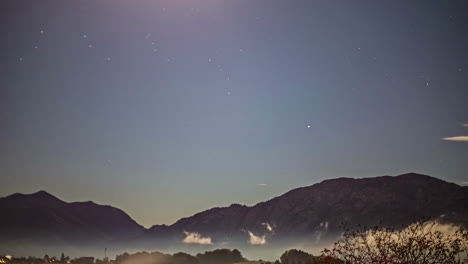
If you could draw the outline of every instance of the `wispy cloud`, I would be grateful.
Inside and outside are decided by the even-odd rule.
[[[320,227],[323,228],[328,229],[329,224],[328,221],[326,222],[322,222],[320,223]]]
[[[267,222],[263,223],[260,224],[264,226],[265,226],[269,232],[272,232],[273,231],[273,227]]]
[[[249,243],[252,245],[262,245],[266,244],[266,237],[265,235],[260,237],[256,235],[249,231],[248,230],[249,238]]]
[[[455,141],[468,142],[468,136],[456,136],[452,137],[448,137],[442,138],[442,140],[451,141]],[[463,126],[467,128],[468,128],[468,124],[460,124]]]
[[[468,181],[464,181],[460,182],[460,185],[464,186],[468,186]]]
[[[196,232],[185,232],[184,230],[184,234],[187,236],[183,239],[183,243],[194,244],[208,245],[212,245],[212,239],[209,237],[201,237],[201,234]]]
[[[443,140],[452,141],[461,141],[468,142],[468,136],[457,136],[453,137],[448,137],[442,138]]]
[[[263,183],[261,183],[257,185],[261,186],[267,186],[267,184]]]

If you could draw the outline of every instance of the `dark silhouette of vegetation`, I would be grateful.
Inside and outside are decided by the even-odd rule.
[[[281,262],[277,261],[273,264],[343,264],[344,262],[335,257],[323,255],[319,256],[313,256],[313,255],[306,252],[300,250],[292,249],[293,250],[289,250],[282,254],[281,258]]]
[[[146,252],[140,252],[133,254],[125,253],[116,257],[114,264],[231,264],[237,262],[242,262],[247,261],[238,250],[222,249],[219,249],[198,254],[195,256],[180,252],[173,255],[165,254],[157,252],[148,253]]]
[[[70,261],[70,257],[66,256],[62,253],[62,254],[59,260],[55,257],[50,257],[46,254],[43,258],[39,258],[30,256],[26,258],[27,257],[16,257],[8,259],[1,257],[0,258],[4,260],[4,262],[0,262],[0,263],[15,264],[64,264],[71,263]],[[78,263],[81,264],[87,264],[85,263]]]
[[[315,263],[314,257],[310,254],[300,250],[292,249],[283,253],[280,258],[281,262],[281,264],[311,264]]]
[[[232,250],[226,249],[219,249],[212,251],[208,251],[202,254],[197,254],[196,256],[200,261],[201,264],[231,264],[237,262],[241,262],[248,261],[242,255],[240,251],[236,249]]]
[[[324,250],[321,259],[320,263],[333,263],[329,261],[339,260],[343,263],[356,264],[378,263],[379,264],[453,264],[468,263],[468,233],[466,230],[459,228],[454,232],[446,234],[435,229],[436,222],[430,224],[419,221],[403,229],[398,230],[377,226],[371,229],[361,228],[355,231],[348,231],[343,234],[343,239],[335,243],[333,248]]]
[[[71,260],[71,264],[94,264],[94,259],[96,258],[92,257],[82,257],[78,258]]]
[[[199,264],[200,262],[199,258],[196,257],[182,252],[181,252],[174,254],[172,257],[172,263],[175,264]]]

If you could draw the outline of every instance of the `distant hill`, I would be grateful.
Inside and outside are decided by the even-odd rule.
[[[76,243],[94,241],[107,241],[130,238],[141,235],[146,229],[138,224],[123,211],[114,207],[99,205],[92,202],[78,202],[68,203],[63,201],[44,191],[40,191],[32,194],[21,194],[17,193],[0,199],[0,209],[1,213],[0,224],[1,241],[9,240],[48,243],[54,242],[61,243]]]
[[[343,225],[354,229],[357,225],[370,226],[377,224],[396,227],[409,224],[420,218],[434,219],[468,226],[468,188],[427,176],[414,173],[395,176],[386,176],[360,179],[342,178],[328,180],[306,187],[294,189],[273,199],[250,206],[234,204],[228,207],[213,208],[179,220],[171,226],[159,225],[146,229],[138,224],[122,210],[109,206],[98,205],[92,202],[82,202],[66,203],[44,191],[31,194],[14,194],[0,199],[0,249],[6,245],[11,249],[21,248],[16,252],[23,252],[25,243],[33,248],[39,244],[44,247],[48,244],[62,245],[61,243],[76,245],[99,243],[106,245],[114,243],[124,247],[132,245],[136,248],[144,244],[147,248],[181,242],[189,232],[198,233],[199,237],[209,237],[214,245],[236,241],[246,245],[250,238],[253,244],[272,243],[286,239],[322,240],[328,238],[335,238],[343,229]]]
[[[153,226],[150,230],[155,237],[180,234],[184,231],[195,232],[221,240],[239,236],[247,237],[247,230],[259,235],[266,235],[273,238],[317,235],[321,236],[341,232],[344,223],[347,227],[353,228],[360,224],[370,226],[378,224],[396,227],[409,224],[420,218],[430,219],[439,218],[445,221],[464,224],[468,224],[468,189],[464,187],[435,178],[414,173],[410,173],[394,177],[388,176],[361,179],[341,178],[328,180],[306,187],[298,188],[265,202],[259,203],[251,207],[235,204],[228,207],[210,209],[186,218],[181,219],[171,226]],[[271,227],[272,231],[268,230],[267,224]]]

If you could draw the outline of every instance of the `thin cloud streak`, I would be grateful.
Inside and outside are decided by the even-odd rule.
[[[448,137],[442,138],[443,140],[450,141],[457,141],[468,142],[468,136],[458,136],[454,137]]]

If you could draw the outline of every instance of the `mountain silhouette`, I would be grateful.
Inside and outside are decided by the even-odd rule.
[[[349,178],[341,178],[326,180],[310,186],[294,189],[273,199],[250,206],[235,204],[225,207],[213,208],[179,220],[171,225],[156,225],[148,229],[141,226],[120,209],[91,202],[77,202],[67,203],[44,191],[31,194],[14,194],[0,199],[0,209],[2,213],[0,220],[0,245],[6,245],[10,248],[22,247],[26,244],[34,246],[38,243],[70,243],[74,245],[82,245],[88,243],[120,243],[120,245],[141,245],[141,241],[150,242],[149,246],[156,246],[155,240],[165,244],[181,242],[188,232],[197,232],[203,237],[210,237],[214,244],[235,241],[240,241],[245,244],[251,234],[265,238],[270,242],[299,238],[320,240],[329,237],[335,238],[345,227],[372,226],[377,224],[390,227],[398,227],[410,224],[419,219],[436,219],[440,221],[468,226],[468,188],[432,177],[414,173],[410,173],[397,176],[386,176],[359,179]]]
[[[407,173],[396,177],[388,176],[361,179],[345,178],[326,180],[311,186],[294,189],[280,196],[250,207],[234,204],[228,207],[210,209],[187,218],[183,218],[170,226],[153,226],[150,230],[154,236],[166,236],[179,234],[184,231],[191,232],[196,232],[221,240],[235,236],[247,236],[246,231],[250,231],[260,235],[264,234],[274,237],[285,237],[308,236],[315,234],[323,235],[325,233],[333,234],[341,232],[344,227],[355,228],[359,225],[366,226],[372,226],[378,224],[385,226],[397,227],[410,224],[419,219],[433,219],[460,224],[468,225],[468,189],[464,187],[429,176],[413,173]],[[267,230],[267,224],[274,230]]]
[[[17,193],[0,199],[0,209],[2,213],[2,217],[0,217],[0,232],[2,235],[2,240],[19,240],[23,239],[29,241],[39,239],[43,242],[53,240],[57,242],[75,242],[98,241],[106,241],[134,237],[142,234],[146,230],[121,210],[110,206],[99,205],[92,202],[79,202],[67,203],[44,191],[40,191],[32,194],[21,194]]]

